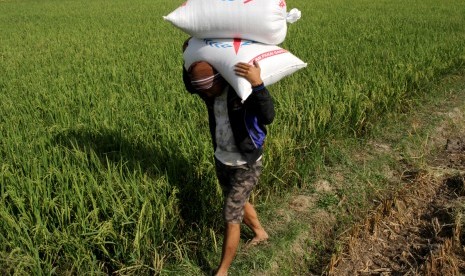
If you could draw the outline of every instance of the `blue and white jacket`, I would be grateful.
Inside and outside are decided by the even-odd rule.
[[[249,164],[256,162],[263,152],[263,148],[267,132],[265,125],[271,124],[273,122],[275,115],[274,103],[270,94],[264,85],[258,87],[254,87],[251,95],[242,103],[241,99],[231,86],[228,90],[227,104],[229,119],[236,144],[238,148]],[[184,68],[183,73],[183,80],[187,91],[193,94],[198,94],[204,101],[207,107],[209,120],[209,126],[214,149],[216,150],[216,144],[215,133],[216,125],[214,113],[214,98],[205,97],[192,87],[188,74]]]

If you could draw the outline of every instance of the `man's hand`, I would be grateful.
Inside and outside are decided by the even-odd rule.
[[[257,61],[256,62],[255,60],[253,65],[247,64],[249,63],[240,62],[236,64],[234,70],[236,75],[239,76],[243,77],[248,80],[251,84],[253,86],[258,86],[262,84],[263,84],[263,82],[260,75],[261,71],[260,67]]]

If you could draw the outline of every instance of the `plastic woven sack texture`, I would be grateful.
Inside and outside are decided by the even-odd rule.
[[[286,4],[285,0],[189,0],[163,18],[193,37],[200,38],[238,38],[256,41],[267,44],[277,45],[283,42],[286,36],[287,30],[287,19]]]

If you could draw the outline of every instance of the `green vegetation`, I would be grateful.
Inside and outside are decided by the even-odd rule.
[[[181,45],[188,36],[163,21],[162,17],[178,6],[182,1],[141,0],[131,1],[104,1],[9,0],[0,2],[0,271],[4,274],[32,275],[67,274],[129,274],[200,275],[218,261],[221,243],[221,193],[216,184],[205,109],[199,99],[185,92],[181,79]],[[344,154],[336,154],[327,148],[331,140],[366,136],[380,120],[389,114],[405,110],[433,84],[444,76],[463,69],[465,61],[465,2],[458,0],[363,1],[311,1],[288,1],[289,8],[298,7],[304,18],[289,27],[287,39],[282,46],[308,63],[308,67],[270,87],[276,101],[277,119],[271,127],[266,150],[265,169],[259,189],[253,196],[260,212],[267,210],[295,190],[311,192],[315,175],[327,166],[347,162]],[[268,261],[275,253],[267,251],[253,260],[247,260],[240,255],[232,271],[242,275],[253,268],[267,269],[272,266]],[[363,205],[379,187],[344,187],[350,203]],[[290,223],[274,229],[274,235],[288,235],[289,240],[297,238],[301,226]],[[317,208],[330,209],[337,206],[338,195],[328,192],[317,203]],[[288,248],[286,239],[276,239],[277,248]],[[305,262],[315,264],[319,258],[310,256]],[[321,248],[325,248],[321,241],[313,241]],[[272,214],[264,212],[264,222]]]

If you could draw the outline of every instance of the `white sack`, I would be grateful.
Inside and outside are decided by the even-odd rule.
[[[261,69],[261,77],[267,87],[268,86],[295,72],[300,69],[306,67],[307,64],[286,50],[277,46],[263,44],[248,40],[230,39],[203,39],[191,38],[183,55],[186,71],[194,62],[205,61],[212,65],[225,79],[234,89],[242,100],[245,101],[252,91],[251,85],[245,78],[237,76],[234,71],[234,66],[239,62],[246,62],[252,64],[256,59]]]
[[[300,18],[300,11],[293,9],[288,15],[286,12],[286,4],[285,0],[188,0],[185,3],[163,18],[193,37],[202,38],[238,38],[252,40],[263,43],[275,45],[282,43],[286,37],[287,29],[287,18],[290,22],[294,22]]]

